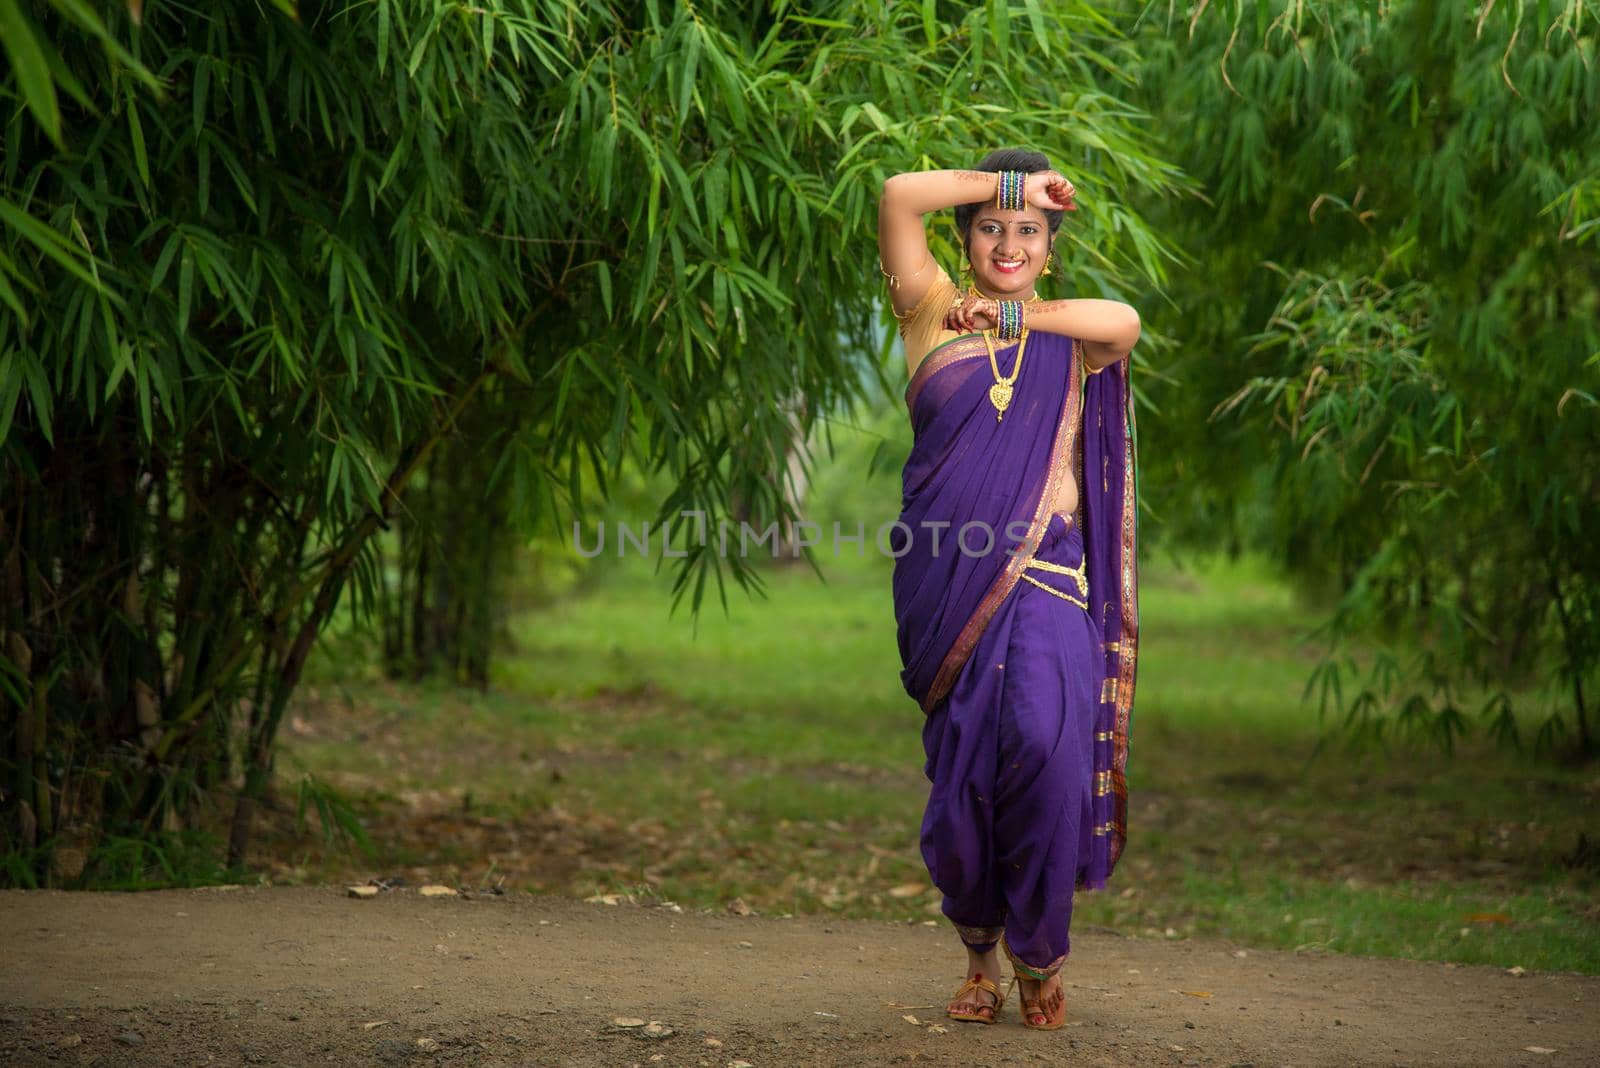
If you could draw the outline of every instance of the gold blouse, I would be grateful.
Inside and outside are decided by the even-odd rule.
[[[925,295],[915,306],[903,314],[897,313],[900,334],[905,347],[908,374],[913,374],[925,356],[936,347],[961,336],[960,332],[944,329],[944,316],[955,302],[960,293],[959,289],[942,267],[934,262],[935,275]]]

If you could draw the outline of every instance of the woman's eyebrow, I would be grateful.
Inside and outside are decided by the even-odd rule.
[[[997,225],[1005,226],[1006,222],[995,216],[984,214],[976,217],[972,225],[976,226],[988,223],[993,223]],[[1015,224],[1021,226],[1031,225],[1035,226],[1042,225],[1039,220],[1031,218],[1024,218]]]

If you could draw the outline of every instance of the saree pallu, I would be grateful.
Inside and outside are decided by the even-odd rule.
[[[1011,403],[999,421],[988,395],[994,380],[982,336],[966,335],[934,350],[922,362],[905,390],[915,441],[904,469],[902,509],[890,543],[896,556],[893,589],[904,688],[927,714],[923,737],[931,789],[922,829],[922,851],[935,885],[945,894],[945,910],[970,945],[992,943],[1004,929],[1013,961],[1039,977],[1054,972],[1066,957],[1073,890],[1104,887],[1126,843],[1126,764],[1137,648],[1134,429],[1126,359],[1090,376],[1083,373],[1081,345],[1067,337],[1031,331]],[[1039,587],[1032,563],[1042,559],[1083,568],[1087,589],[1080,608]],[[1056,490],[1071,473],[1077,448],[1082,450],[1081,529],[1051,511]],[[1018,355],[1016,344],[997,352],[1001,373],[1009,373]]]

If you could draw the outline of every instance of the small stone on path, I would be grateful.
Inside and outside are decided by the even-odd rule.
[[[375,898],[379,892],[378,886],[365,885],[367,886],[351,886],[347,887],[347,895],[352,898],[359,899],[364,899]]]
[[[385,1063],[401,1063],[410,1059],[416,1052],[414,1047],[402,1041],[394,1039],[383,1039],[377,1043],[375,1053],[378,1059]]]

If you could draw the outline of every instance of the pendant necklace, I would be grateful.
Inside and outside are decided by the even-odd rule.
[[[984,330],[983,334],[993,375],[995,380],[989,391],[989,397],[997,413],[997,423],[1001,420],[1013,397],[1014,385],[1020,371],[1030,329],[1024,326],[1021,331],[1018,341],[1016,362],[1010,375],[1002,376],[999,369],[991,330]],[[970,291],[971,295],[977,297],[984,296],[974,286]],[[1030,299],[1037,299],[1036,291]]]
[[[1016,361],[1012,371],[1008,376],[1002,376],[999,369],[991,330],[982,331],[995,381],[989,390],[989,397],[997,413],[997,423],[1001,420],[1012,399],[1015,382],[1020,371],[1030,329],[1024,327],[1018,341]]]

